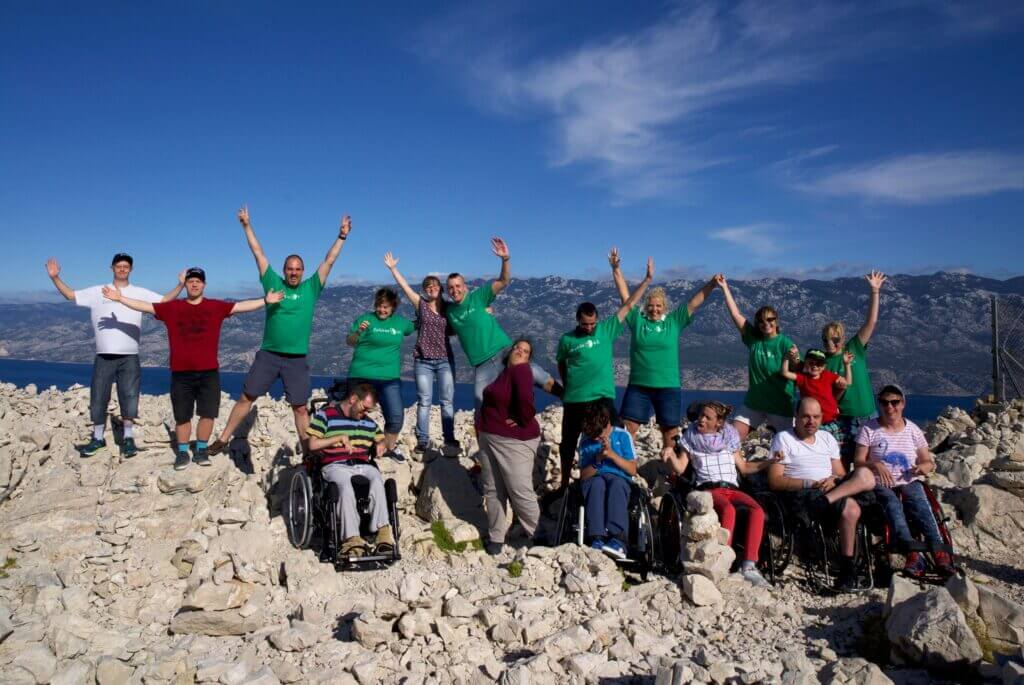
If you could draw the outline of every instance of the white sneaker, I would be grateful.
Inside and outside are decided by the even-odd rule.
[[[756,567],[748,567],[740,570],[740,575],[749,583],[756,587],[767,587],[771,585],[761,574]]]

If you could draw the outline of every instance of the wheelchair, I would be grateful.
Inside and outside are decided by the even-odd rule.
[[[861,504],[868,531],[870,543],[870,554],[879,582],[886,583],[894,575],[901,572],[906,555],[912,552],[919,552],[925,560],[925,573],[919,580],[935,584],[944,584],[950,575],[938,566],[934,558],[935,552],[945,552],[949,554],[954,574],[961,570],[953,546],[953,540],[948,528],[950,518],[943,510],[936,495],[927,481],[921,481],[930,508],[943,543],[934,545],[921,540],[923,536],[913,521],[907,521],[916,539],[913,543],[908,544],[897,541],[884,510],[871,493],[864,493],[865,497]]]
[[[626,549],[627,555],[626,559],[616,559],[616,563],[626,569],[636,572],[643,582],[647,581],[650,572],[654,566],[656,557],[654,536],[651,513],[650,494],[645,486],[631,480],[628,507],[629,520]],[[581,546],[585,544],[585,502],[581,484],[578,480],[571,483],[566,491],[559,514],[555,541],[557,545],[573,542]]]
[[[309,548],[315,539],[319,539],[321,561],[334,563],[336,569],[358,566],[385,566],[401,559],[397,487],[394,479],[387,479],[384,484],[388,517],[395,541],[392,551],[359,556],[340,554],[339,526],[336,509],[339,493],[336,484],[325,481],[321,474],[319,452],[310,452],[304,459],[299,468],[294,471],[289,484],[286,523],[287,532],[290,543],[299,550]],[[373,537],[369,527],[371,508],[369,496],[369,481],[364,477],[356,476],[351,479],[360,520],[360,535],[366,539]],[[311,415],[330,400],[318,397],[310,402]],[[371,465],[376,466],[376,462],[371,458]]]

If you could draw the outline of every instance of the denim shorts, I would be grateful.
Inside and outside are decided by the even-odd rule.
[[[648,422],[653,412],[659,426],[663,428],[673,428],[679,426],[681,419],[681,392],[679,388],[656,388],[634,385],[628,385],[625,391],[619,413],[622,420],[643,424]]]

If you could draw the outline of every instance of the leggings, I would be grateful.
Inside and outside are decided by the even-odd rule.
[[[713,499],[713,506],[720,519],[720,525],[730,532],[729,542],[731,546],[736,519],[736,509],[734,504],[738,504],[748,509],[746,532],[744,543],[745,549],[745,560],[756,562],[762,538],[765,518],[764,512],[754,499],[748,495],[738,490],[726,488],[714,488],[709,491]]]

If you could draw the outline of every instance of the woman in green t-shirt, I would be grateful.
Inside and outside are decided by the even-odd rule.
[[[841,321],[830,321],[822,328],[822,342],[827,355],[826,368],[837,373],[843,368],[844,353],[848,352],[853,355],[852,369],[853,381],[839,400],[839,439],[844,458],[852,458],[855,439],[860,426],[878,415],[866,360],[868,345],[878,321],[881,287],[887,279],[883,272],[873,271],[864,277],[870,287],[870,297],[865,322],[856,334],[847,341],[845,328]]]
[[[728,310],[741,335],[742,342],[749,348],[748,363],[748,387],[743,406],[736,414],[733,423],[740,436],[741,440],[745,440],[752,427],[767,423],[778,432],[793,427],[794,384],[781,375],[783,359],[788,355],[794,364],[799,360],[790,352],[794,345],[791,339],[779,332],[780,326],[778,314],[772,306],[762,306],[755,314],[756,327],[752,325],[740,311],[730,290],[726,278],[720,274],[713,279],[723,292]]]
[[[354,321],[346,339],[347,345],[355,347],[348,371],[348,384],[350,389],[361,383],[370,384],[375,388],[385,420],[385,441],[386,455],[398,461],[405,461],[405,456],[397,446],[397,440],[404,422],[404,408],[401,395],[400,375],[401,367],[401,349],[404,338],[414,332],[414,325],[410,320],[395,314],[399,302],[397,293],[389,288],[379,288],[375,294],[373,311],[363,314]]]

